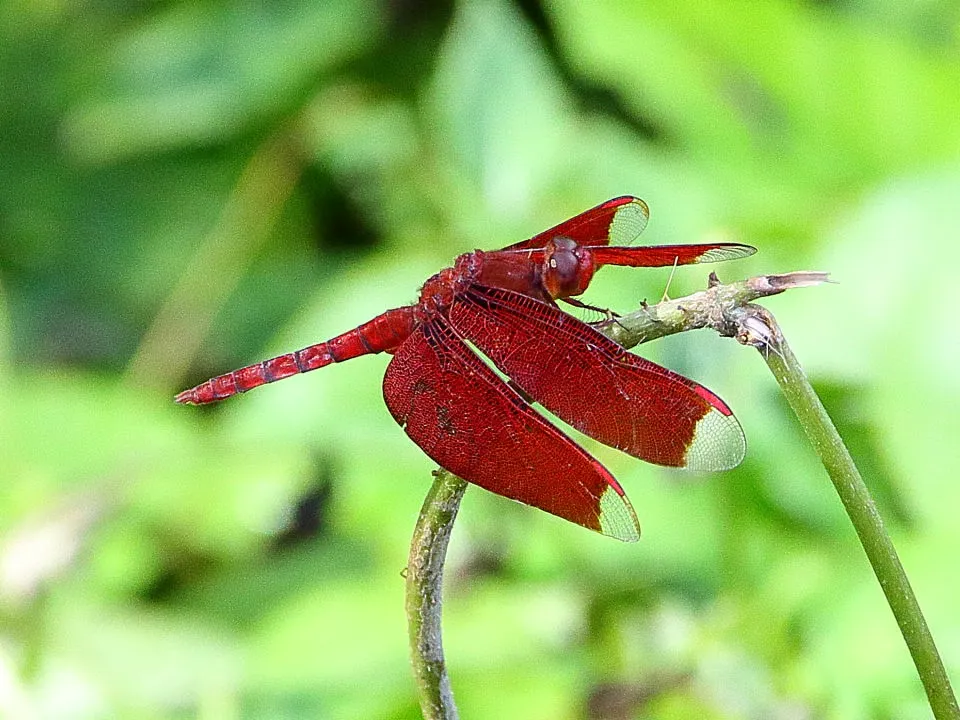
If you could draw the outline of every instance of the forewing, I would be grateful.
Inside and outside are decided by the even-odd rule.
[[[588,325],[550,305],[521,294],[498,288],[473,285],[452,306],[449,319],[457,332],[471,341],[525,392],[551,412],[590,437],[651,463],[697,470],[721,470],[737,466],[745,454],[745,440],[739,424],[722,399],[695,382],[629,352]]]
[[[646,226],[649,219],[649,208],[643,200],[630,196],[624,196],[607,201],[529,239],[509,246],[503,250],[514,250],[543,248],[552,239],[559,236],[569,237],[581,245],[588,246],[619,244],[629,244],[637,238]]]
[[[402,344],[387,368],[382,389],[389,411],[414,442],[435,462],[463,479],[498,494],[544,510],[588,528],[625,541],[636,541],[640,533],[635,513],[614,477],[599,463],[533,410],[519,394],[510,388],[461,341],[442,317],[421,326]]]
[[[753,246],[731,243],[624,247],[589,247],[595,266],[612,265],[638,267],[657,267],[726,261],[753,255],[757,251]]]

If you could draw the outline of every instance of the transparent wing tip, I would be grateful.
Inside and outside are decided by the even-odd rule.
[[[702,263],[707,263],[720,262],[742,258],[750,256],[756,253],[757,249],[752,246],[740,244],[726,244],[706,250],[698,259],[697,262]]]
[[[600,498],[599,511],[600,533],[627,542],[637,542],[640,537],[640,527],[634,510],[628,499],[610,486],[603,491]]]
[[[649,220],[649,209],[646,203],[639,198],[631,197],[629,201],[619,207],[616,211],[611,221],[608,233],[608,241],[610,245],[628,245],[636,239],[644,230]]]
[[[726,414],[714,407],[697,422],[692,439],[685,456],[685,468],[694,471],[718,471],[731,469],[739,465],[745,456],[746,446],[745,436],[737,419],[731,414]]]

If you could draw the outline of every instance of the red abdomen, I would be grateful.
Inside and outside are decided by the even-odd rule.
[[[415,327],[414,306],[408,306],[388,311],[368,322],[328,341],[263,361],[211,379],[177,395],[174,401],[184,404],[205,404],[215,402],[262,385],[297,374],[311,371],[335,362],[339,362],[362,355],[394,350],[408,337]]]

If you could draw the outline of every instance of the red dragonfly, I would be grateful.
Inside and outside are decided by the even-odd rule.
[[[650,212],[643,200],[628,196],[613,199],[526,240],[497,251],[467,253],[423,284],[418,303],[390,310],[333,339],[216,377],[176,396],[177,403],[208,404],[264,384],[366,354],[385,352],[392,354],[382,385],[388,409],[412,440],[439,465],[471,483],[623,541],[639,539],[638,520],[620,485],[606,468],[532,408],[533,401],[588,436],[650,463],[702,471],[729,469],[739,464],[745,454],[745,438],[731,410],[718,396],[697,383],[625,350],[594,328],[557,308],[556,299],[589,308],[574,298],[586,290],[596,270],[605,265],[652,267],[730,260],[754,254],[754,247],[729,243],[626,247],[646,226]],[[505,383],[477,354],[477,350],[511,380]]]

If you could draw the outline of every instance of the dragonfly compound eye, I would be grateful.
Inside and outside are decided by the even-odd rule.
[[[591,255],[570,238],[561,236],[553,239],[547,244],[542,275],[544,286],[552,298],[563,298],[581,294],[588,286],[595,271]]]

